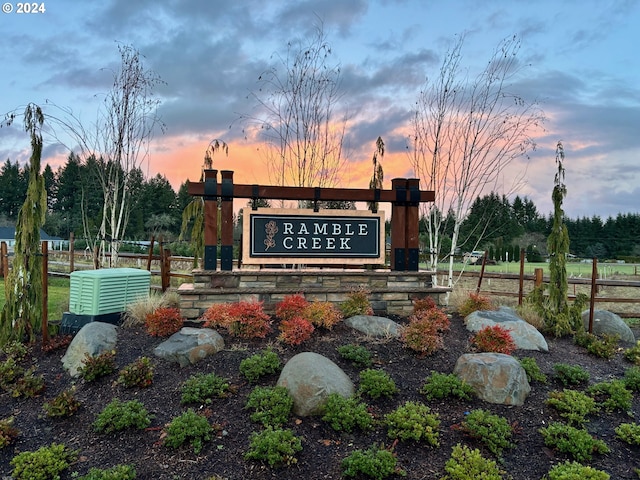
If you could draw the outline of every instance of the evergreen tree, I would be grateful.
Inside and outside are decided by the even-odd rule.
[[[16,240],[13,267],[5,283],[5,303],[0,314],[0,346],[10,341],[34,341],[35,331],[41,326],[43,297],[42,290],[42,256],[40,256],[40,229],[44,223],[47,201],[44,179],[40,171],[40,165],[43,144],[41,130],[44,118],[40,107],[30,103],[25,110],[25,127],[31,138],[32,153],[29,164],[29,182],[25,201],[18,214],[16,229]]]

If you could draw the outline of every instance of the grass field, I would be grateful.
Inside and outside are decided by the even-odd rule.
[[[69,278],[49,278],[48,299],[48,320],[61,320],[63,312],[68,310],[69,296]],[[5,284],[4,279],[0,279],[0,309],[5,305]]]
[[[601,278],[608,278],[612,276],[628,276],[632,277],[640,275],[640,265],[634,264],[598,263],[598,273]],[[573,263],[567,263],[567,275],[570,277],[577,277],[590,278],[592,271],[592,263],[571,262]],[[502,263],[495,265],[485,265],[485,272],[504,273],[511,273],[518,274],[520,270],[520,265],[518,262],[508,263]],[[549,274],[549,264],[545,262],[539,263],[525,263],[524,268],[525,275],[533,274],[536,268],[542,268],[545,276]],[[476,265],[465,265],[465,271],[472,272],[479,272],[481,268],[480,264]],[[449,267],[449,263],[443,263],[439,265],[439,270],[447,271]],[[454,263],[454,270],[457,271],[461,269],[462,263]]]

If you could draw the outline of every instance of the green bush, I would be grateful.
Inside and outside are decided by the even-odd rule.
[[[147,388],[153,383],[153,366],[150,359],[147,357],[141,357],[123,368],[119,373],[118,382],[128,388],[135,387]]]
[[[408,401],[385,416],[385,422],[387,429],[388,436],[395,439],[406,440],[424,441],[428,444],[435,447],[439,447],[439,434],[438,429],[440,425],[440,421],[437,414],[432,414],[428,406],[421,403]]]
[[[553,422],[549,426],[539,430],[543,437],[545,445],[555,449],[560,452],[570,455],[573,459],[579,462],[589,461],[594,453],[604,454],[610,451],[607,445],[601,440],[593,438],[586,430],[577,428],[558,422]]]
[[[445,472],[448,474],[440,480],[502,480],[502,474],[495,461],[483,457],[478,449],[471,450],[466,446],[457,445],[453,447],[451,456],[445,465]]]
[[[465,400],[470,400],[474,392],[473,388],[463,380],[454,374],[443,374],[438,372],[432,371],[430,376],[426,378],[426,382],[421,388],[420,393],[424,394],[429,400],[438,399],[442,399],[448,397],[454,397]]]
[[[87,353],[82,361],[82,365],[78,368],[78,372],[81,378],[88,382],[91,382],[97,379],[110,374],[115,371],[115,356],[116,352],[113,350],[111,351],[105,351],[95,356],[92,356]]]
[[[48,446],[44,446],[35,451],[28,451],[22,452],[15,456],[10,462],[13,468],[11,477],[15,480],[43,480],[60,479],[59,474],[71,465],[77,456],[76,452],[68,450],[65,445],[54,443]]]
[[[188,441],[196,454],[202,450],[204,441],[209,441],[212,437],[213,428],[205,417],[196,413],[191,408],[185,412],[172,420],[166,429],[166,436],[164,440],[164,444],[169,447],[178,448]]]
[[[504,449],[512,446],[511,438],[513,431],[512,427],[506,418],[493,414],[486,410],[481,409],[477,409],[470,412],[460,424],[460,429],[472,437],[479,440],[495,455],[499,457]]]
[[[281,362],[277,354],[269,348],[262,351],[242,360],[240,364],[240,373],[251,383],[255,383],[260,378],[266,375],[277,373],[281,370]]]
[[[549,393],[546,403],[557,410],[560,416],[564,418],[571,424],[579,426],[587,422],[586,417],[591,414],[596,413],[599,409],[594,399],[580,391],[565,389],[562,391],[553,391]]]
[[[137,400],[122,402],[118,399],[113,399],[102,411],[97,417],[93,425],[95,431],[102,433],[110,433],[130,428],[135,429],[143,429],[149,426],[152,418],[142,403]]]
[[[350,361],[354,365],[358,367],[370,367],[372,364],[372,356],[370,351],[365,346],[350,344],[337,347],[338,354],[345,360]]]
[[[616,352],[619,336],[615,335],[602,334],[601,336],[594,335],[583,330],[576,333],[574,337],[574,342],[578,345],[584,347],[590,353],[600,358],[611,359]]]
[[[542,383],[546,383],[547,379],[546,375],[541,371],[534,357],[526,357],[519,360],[519,362],[526,374],[529,382],[536,381]]]
[[[32,398],[42,393],[45,389],[44,375],[35,375],[35,367],[32,367],[23,372],[22,376],[18,377],[8,390],[13,398],[21,397]]]
[[[16,359],[12,357],[8,357],[4,362],[0,363],[0,385],[3,389],[10,392],[13,387],[14,382],[24,374],[24,368],[17,363]]]
[[[269,387],[263,387],[257,386],[252,390],[247,399],[246,408],[255,410],[250,417],[252,421],[259,422],[266,426],[271,426],[275,427],[287,423],[293,407],[293,399],[286,388],[281,386]]]
[[[635,366],[629,368],[625,370],[624,375],[624,380],[626,388],[634,392],[640,392],[640,367]]]
[[[272,467],[282,465],[290,465],[298,462],[294,455],[303,449],[300,439],[296,437],[292,430],[286,429],[276,429],[269,426],[261,432],[253,432],[250,437],[250,445],[249,449],[245,454],[246,459],[265,461]]]
[[[5,353],[7,357],[12,359],[18,362],[22,361],[26,356],[28,352],[27,346],[21,342],[13,340],[7,343],[2,347],[2,351]]]
[[[362,430],[367,430],[372,427],[373,419],[367,408],[367,405],[359,401],[357,397],[344,397],[337,393],[333,393],[328,396],[324,406],[322,420],[327,422],[334,430],[339,431],[352,432],[356,427]]]
[[[381,446],[374,445],[366,450],[357,450],[353,452],[347,457],[343,459],[341,466],[344,477],[356,477],[360,474],[377,480],[381,480],[393,474],[406,475],[405,472],[397,467],[397,459],[393,452]]]
[[[136,480],[136,471],[133,465],[117,465],[108,469],[91,468],[88,473],[89,474],[76,478],[79,480]]]
[[[392,378],[387,373],[382,370],[376,369],[366,369],[360,372],[360,380],[359,393],[366,395],[374,399],[380,398],[381,396],[392,397],[398,390]]]
[[[544,480],[609,480],[610,476],[604,472],[593,468],[589,466],[585,466],[577,462],[566,461],[553,467],[543,479]]]
[[[555,378],[561,382],[564,386],[575,385],[588,382],[591,374],[579,365],[571,365],[562,363],[558,363],[553,366],[555,374]]]
[[[210,404],[213,398],[224,398],[230,387],[228,381],[224,378],[218,376],[214,373],[205,374],[200,373],[192,376],[183,383],[181,389],[181,403],[186,404],[191,403]]]
[[[4,448],[14,442],[19,434],[19,430],[13,426],[14,417],[9,417],[4,419],[0,420],[0,449]]]
[[[631,391],[627,389],[625,381],[617,379],[607,382],[600,382],[590,386],[587,391],[606,411],[611,412],[617,410],[627,412],[631,410],[632,399],[633,395]]]
[[[74,414],[80,407],[80,402],[74,397],[74,391],[71,389],[62,392],[51,400],[43,404],[43,408],[48,417],[68,417]]]
[[[344,318],[348,318],[357,315],[371,315],[374,313],[368,298],[370,292],[362,287],[349,293],[346,300],[339,304],[339,308]]]
[[[624,355],[627,360],[635,364],[636,365],[640,366],[640,340],[638,340],[635,346],[627,349],[624,351]]]
[[[640,426],[636,423],[623,423],[616,428],[615,432],[618,438],[627,443],[633,445],[640,445]]]

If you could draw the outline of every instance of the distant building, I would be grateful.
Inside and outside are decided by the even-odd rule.
[[[15,238],[16,230],[14,226],[8,227],[0,227],[0,242],[6,242],[10,251],[12,251],[15,244]],[[49,241],[49,248],[53,250],[56,249],[61,249],[63,245],[66,241],[58,237],[54,237],[49,235],[42,229],[40,229],[40,237],[41,241]]]

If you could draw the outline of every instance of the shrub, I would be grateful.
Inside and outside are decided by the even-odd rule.
[[[365,288],[362,287],[352,291],[347,295],[347,299],[340,304],[339,308],[344,318],[348,318],[357,315],[372,315],[374,312],[368,298],[371,293]]]
[[[299,345],[310,338],[314,330],[314,327],[311,322],[301,317],[294,317],[292,318],[281,321],[279,327],[280,332],[278,339],[284,343],[293,346]]]
[[[17,438],[19,434],[19,430],[13,426],[14,417],[10,417],[0,420],[0,449],[2,449],[14,442]]]
[[[562,363],[558,363],[553,366],[555,374],[555,378],[561,382],[564,386],[575,385],[588,382],[591,374],[579,365],[570,365]]]
[[[289,465],[297,463],[296,453],[302,450],[302,445],[300,439],[296,437],[292,430],[286,429],[277,429],[269,426],[261,432],[253,432],[250,437],[250,445],[249,449],[245,454],[246,459],[265,461],[272,467],[280,465]]]
[[[322,420],[328,423],[335,431],[344,431],[348,433],[352,432],[356,427],[362,430],[367,430],[372,427],[373,419],[371,415],[368,411],[367,405],[359,401],[357,397],[350,397],[346,398],[337,393],[333,393],[328,396],[324,406]]]
[[[392,378],[384,371],[376,369],[366,369],[360,372],[360,380],[359,393],[367,395],[374,399],[380,398],[381,396],[392,397],[398,390]]]
[[[95,356],[92,356],[87,353],[82,361],[82,365],[78,368],[78,372],[81,378],[88,382],[91,382],[97,379],[110,374],[115,371],[115,350],[105,351]]]
[[[609,480],[610,476],[605,472],[593,468],[589,466],[585,466],[575,461],[567,461],[554,466],[542,480]]]
[[[214,328],[218,327],[228,329],[233,322],[237,320],[231,315],[232,304],[228,303],[217,303],[219,304],[214,304],[206,310],[200,318],[203,322],[203,326],[207,328]]]
[[[615,410],[619,410],[625,412],[629,412],[631,408],[633,393],[627,389],[625,381],[617,379],[607,382],[600,382],[590,386],[587,391],[606,411],[611,412]]]
[[[302,294],[295,294],[293,295],[286,295],[281,302],[276,303],[275,312],[276,316],[281,320],[289,320],[298,317],[306,318],[305,311],[309,304]]]
[[[35,375],[35,367],[31,367],[23,373],[23,375],[16,380],[9,390],[13,398],[23,397],[32,398],[43,392],[45,388],[44,375]]]
[[[440,421],[437,414],[432,414],[427,406],[419,402],[413,402],[409,401],[385,416],[385,423],[387,427],[388,436],[392,438],[397,438],[401,440],[409,440],[424,441],[430,445],[435,447],[439,447],[439,434],[438,429],[440,425]]]
[[[414,315],[410,317],[409,322],[403,329],[400,338],[405,347],[425,355],[431,355],[444,347],[444,342],[441,333],[436,324],[423,317]]]
[[[545,374],[541,371],[534,357],[526,357],[519,360],[520,364],[524,370],[527,376],[528,381],[530,382],[534,380],[543,383],[547,383],[547,378]]]
[[[65,445],[54,443],[48,446],[44,446],[35,451],[28,451],[22,452],[11,459],[10,464],[14,467],[11,475],[14,480],[39,480],[60,479],[59,474],[71,465],[77,456],[76,452],[68,450]]]
[[[532,326],[538,330],[542,332],[545,328],[545,322],[544,318],[541,314],[539,309],[530,302],[526,301],[516,307],[516,311],[519,317]]]
[[[457,445],[453,447],[451,456],[445,464],[445,470],[447,475],[440,480],[470,480],[474,479],[491,480],[502,480],[502,475],[495,461],[483,457],[478,449],[471,450],[466,446]]]
[[[343,320],[343,315],[339,308],[337,308],[332,302],[323,302],[315,301],[310,303],[309,303],[304,313],[305,318],[308,318],[314,326],[324,328],[330,330],[338,323]]]
[[[178,448],[188,441],[196,454],[202,450],[204,441],[209,441],[212,437],[213,428],[205,417],[196,413],[192,409],[188,409],[187,411],[172,420],[166,428],[166,436],[164,440],[164,444],[169,447]]]
[[[183,383],[181,389],[181,403],[185,404],[189,403],[210,404],[213,398],[224,398],[229,390],[230,386],[226,379],[218,376],[214,373],[206,374],[200,373],[192,376]]]
[[[405,475],[405,472],[397,467],[397,459],[391,450],[385,448],[374,444],[366,450],[357,450],[353,452],[347,457],[343,459],[341,466],[344,477],[356,477],[360,474],[377,480],[381,480],[391,475],[396,474]]]
[[[509,355],[517,348],[509,330],[499,325],[484,326],[482,329],[472,336],[471,341],[472,346],[476,348],[480,352],[489,352],[500,353]]]
[[[128,388],[137,387],[145,388],[150,386],[153,381],[153,366],[150,359],[147,357],[141,357],[125,367],[119,372],[118,383],[123,385]]]
[[[618,438],[627,443],[631,445],[640,445],[640,426],[636,423],[624,423],[615,428],[615,432]]]
[[[9,391],[13,388],[13,384],[18,378],[24,374],[24,368],[18,364],[16,360],[12,357],[8,357],[4,362],[0,363],[0,385],[4,390]]]
[[[603,441],[594,439],[586,430],[577,428],[558,422],[553,422],[549,426],[539,430],[543,437],[545,444],[549,447],[554,448],[558,451],[569,455],[578,462],[583,462],[591,460],[593,453],[597,453],[604,454],[609,452],[609,449]]]
[[[75,398],[73,389],[68,390],[64,390],[50,401],[43,404],[43,408],[48,417],[68,417],[74,414],[80,407],[80,402]]]
[[[635,366],[629,368],[625,370],[624,375],[624,381],[627,389],[636,392],[640,392],[640,367]]]
[[[281,368],[281,362],[277,354],[269,348],[262,351],[242,360],[239,367],[242,375],[251,383],[255,383],[260,377],[279,372]]]
[[[470,411],[458,428],[473,438],[480,440],[494,455],[500,456],[503,449],[512,447],[511,438],[513,430],[506,418],[493,414],[488,411],[481,409]]]
[[[640,340],[638,340],[635,346],[627,349],[624,352],[624,357],[629,361],[636,365],[640,366]]]
[[[136,400],[122,402],[118,399],[114,399],[107,405],[97,417],[93,424],[94,430],[100,433],[111,433],[127,429],[143,429],[149,426],[152,418],[142,403]]]
[[[474,392],[473,388],[463,380],[454,374],[443,374],[438,372],[432,371],[430,376],[426,378],[426,382],[419,391],[423,394],[430,400],[437,399],[442,399],[448,397],[454,397],[466,400],[470,400]]]
[[[145,320],[145,327],[149,335],[160,337],[167,337],[177,332],[182,328],[184,321],[178,308],[172,307],[161,307],[146,315]]]
[[[372,364],[372,356],[370,351],[364,346],[352,344],[347,344],[337,348],[339,355],[344,359],[351,362],[354,365],[360,367],[370,367]]]
[[[17,362],[22,361],[26,356],[28,352],[27,346],[21,342],[15,340],[7,343],[2,347],[2,351],[6,354],[7,358],[11,358]]]
[[[165,296],[153,291],[151,291],[148,296],[140,298],[133,302],[126,304],[123,325],[124,327],[131,327],[137,325],[143,325],[148,314],[152,313],[159,308],[169,306],[165,300]]]
[[[413,300],[413,313],[415,314],[421,311],[426,311],[439,308],[433,298],[428,296],[421,298]]]
[[[458,312],[462,317],[466,317],[471,313],[476,311],[489,310],[495,310],[496,308],[492,303],[489,298],[476,293],[469,293],[467,298],[463,301],[458,310]]]
[[[612,335],[604,334],[599,336],[580,330],[574,336],[574,342],[578,345],[584,347],[590,353],[598,357],[608,359],[612,358],[615,355],[619,338],[617,335]]]
[[[594,399],[580,391],[568,389],[565,389],[561,392],[557,391],[553,391],[548,394],[547,404],[557,410],[560,416],[566,419],[570,424],[579,425],[586,423],[586,416],[595,413],[599,410]]]
[[[230,335],[246,338],[264,338],[271,330],[271,318],[263,311],[263,302],[251,301],[241,301],[236,303],[226,304],[216,304],[211,307],[204,313],[202,317],[205,327],[221,327],[227,329]]]
[[[246,408],[255,410],[251,415],[251,420],[261,423],[266,426],[272,426],[276,427],[287,422],[293,407],[293,400],[287,389],[281,386],[269,387],[262,387],[258,386],[252,390],[247,399]]]
[[[80,480],[136,480],[136,471],[133,465],[117,465],[108,469],[91,468],[88,473],[89,474],[77,478]]]

